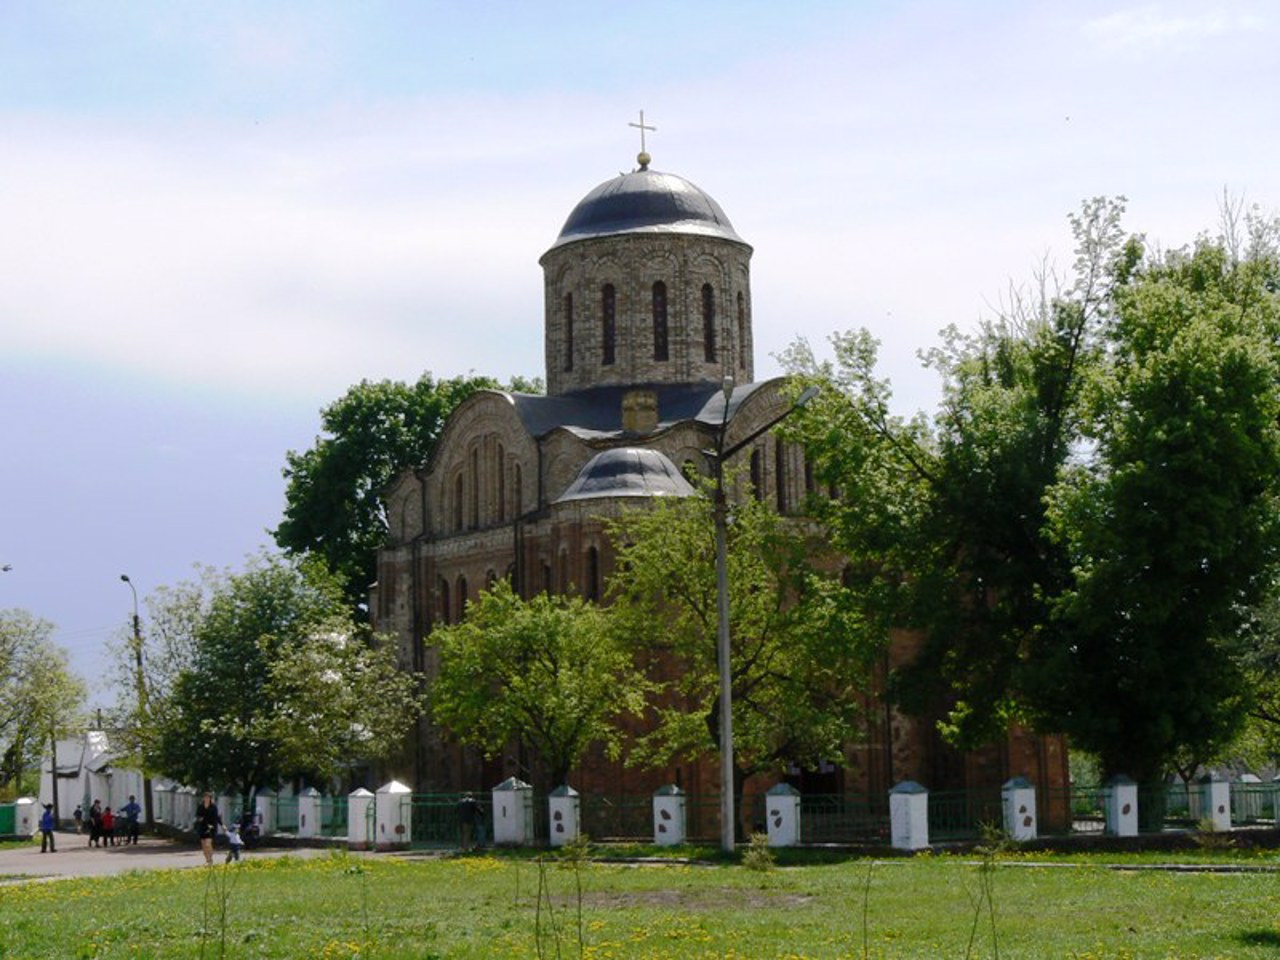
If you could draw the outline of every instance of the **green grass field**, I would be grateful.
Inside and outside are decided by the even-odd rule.
[[[230,866],[0,886],[0,956],[7,958],[286,957],[353,958],[961,958],[1255,958],[1280,956],[1280,873],[1174,873],[1137,869],[1156,860],[1130,856],[1128,869],[1109,869],[1087,858],[1042,858],[1049,866],[1031,866],[1027,858],[1009,857],[985,874],[972,857],[930,856],[888,861],[851,860],[755,872],[738,865],[572,864],[490,856],[430,859],[334,855],[312,859],[261,859]],[[1251,866],[1278,864],[1275,853],[1202,858]],[[984,878],[991,880],[990,909],[982,894]]]

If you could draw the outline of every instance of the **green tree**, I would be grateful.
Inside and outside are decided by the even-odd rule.
[[[1065,549],[1073,579],[1054,599],[1055,642],[1040,677],[1060,676],[1031,692],[1082,747],[1098,752],[1109,772],[1124,770],[1145,783],[1159,779],[1177,752],[1204,761],[1231,739],[1247,707],[1247,686],[1225,643],[1242,628],[1247,609],[1261,600],[1280,554],[1280,484],[1280,304],[1266,286],[1277,274],[1274,260],[1231,261],[1223,245],[1205,240],[1190,250],[1149,257],[1115,294],[1114,319],[1104,333],[1107,352],[1087,390],[1082,433],[1091,455],[1068,467],[1048,494],[1049,536]]]
[[[362,381],[321,411],[321,434],[309,450],[286,453],[286,505],[283,519],[273,533],[278,547],[293,555],[318,557],[330,572],[342,578],[349,605],[358,610],[367,602],[367,589],[376,577],[376,551],[386,538],[387,529],[382,494],[389,483],[403,470],[426,463],[452,410],[476,390],[500,387],[495,379],[474,376],[435,380],[426,372],[413,385],[398,381]],[[514,378],[510,390],[540,392],[540,382]]]
[[[417,713],[411,678],[396,672],[390,653],[375,649],[366,633],[354,626],[337,580],[314,563],[264,555],[216,587],[195,628],[192,662],[178,672],[169,697],[152,701],[153,718],[157,731],[149,767],[185,783],[231,789],[245,796],[254,787],[272,786],[285,776],[304,775],[319,780],[331,777],[356,760],[376,760],[393,752]]]
[[[540,759],[549,787],[565,783],[570,771],[590,746],[600,745],[608,756],[616,758],[622,744],[621,717],[639,715],[643,708],[646,683],[633,669],[629,652],[612,631],[603,610],[579,598],[539,594],[527,601],[517,596],[506,581],[498,581],[471,604],[464,622],[434,630],[429,640],[439,650],[439,670],[430,692],[433,717],[461,741],[478,747],[491,757],[518,741],[531,747]]]
[[[788,765],[816,766],[820,760],[842,757],[842,747],[858,732],[860,693],[865,691],[874,654],[882,650],[883,632],[873,629],[842,601],[837,579],[814,568],[815,556],[834,560],[817,530],[802,522],[783,519],[752,497],[732,506],[727,541],[735,783],[739,811],[743,781],[752,773],[783,770]],[[712,497],[662,498],[648,508],[629,511],[609,525],[617,556],[616,570],[609,583],[610,615],[656,683],[648,705],[658,724],[640,740],[637,759],[655,764],[712,754],[719,749],[718,609]]]
[[[927,359],[943,376],[943,401],[937,416],[906,421],[889,414],[889,387],[874,376],[875,344],[865,333],[835,337],[836,363],[819,364],[802,343],[787,358],[793,371],[832,383],[824,403],[806,410],[800,422],[820,475],[843,491],[823,515],[857,572],[850,591],[869,616],[921,631],[920,657],[893,677],[893,695],[914,712],[944,710],[943,733],[961,747],[983,743],[1020,718],[1043,730],[1063,731],[1100,757],[1105,774],[1124,772],[1149,784],[1183,756],[1205,756],[1231,732],[1241,713],[1240,675],[1222,649],[1275,559],[1277,383],[1275,261],[1255,244],[1246,259],[1232,259],[1223,242],[1199,241],[1193,249],[1154,254],[1120,229],[1121,204],[1093,200],[1073,222],[1078,242],[1074,278],[1054,296],[1032,297],[969,337],[952,330]]]
[[[54,625],[22,609],[0,610],[0,741],[3,745],[3,754],[0,758],[0,782],[6,789],[21,790],[29,785],[23,781],[29,770],[51,746],[51,741],[78,729],[83,716],[86,691],[84,683],[71,671],[65,651],[52,642]]]

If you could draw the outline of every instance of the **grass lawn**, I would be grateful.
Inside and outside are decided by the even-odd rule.
[[[0,956],[8,958],[191,957],[450,958],[932,958],[989,957],[1014,958],[1257,958],[1280,956],[1280,873],[1172,873],[1138,869],[1154,860],[1130,856],[1131,869],[1110,869],[1086,858],[1035,857],[1038,867],[1014,855],[984,873],[974,858],[931,856],[885,861],[851,860],[754,872],[738,865],[688,866],[549,862],[490,856],[432,859],[336,855],[308,860],[264,859],[223,866],[0,887]],[[1205,860],[1275,866],[1280,860],[1271,854],[1218,854]],[[989,879],[994,919],[982,892]]]

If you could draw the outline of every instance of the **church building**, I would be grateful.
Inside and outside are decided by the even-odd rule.
[[[614,561],[604,522],[646,498],[691,495],[687,469],[708,470],[706,455],[722,428],[726,450],[773,421],[790,406],[781,378],[755,382],[750,264],[752,250],[711,195],[679,176],[651,169],[649,154],[640,152],[637,168],[598,185],[575,206],[540,263],[544,272],[545,396],[483,390],[464,401],[450,417],[431,460],[399,477],[386,494],[390,536],[381,550],[371,608],[377,630],[397,636],[402,667],[430,676],[434,668],[431,630],[462,619],[469,600],[500,577],[527,598],[542,590],[600,600]],[[1061,741],[1018,735],[982,754],[958,754],[941,744],[928,721],[907,718],[881,706],[868,712],[867,735],[827,769],[796,774],[800,788],[823,793],[880,793],[902,779],[919,779],[935,789],[993,784],[1020,774],[1046,785],[1064,781],[1066,758]],[[487,760],[449,741],[424,721],[413,758],[416,791],[483,790],[521,771],[526,757]],[[766,431],[735,455],[754,493],[785,515],[798,513],[814,484],[801,449]],[[571,779],[579,791],[639,797],[666,783],[714,793],[719,760],[714,757],[665,771],[631,770],[619,763],[590,762]],[[909,654],[909,642],[895,643],[891,659]]]

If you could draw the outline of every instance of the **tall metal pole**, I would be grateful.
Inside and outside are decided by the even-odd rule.
[[[135,679],[137,703],[137,722],[140,726],[149,722],[149,706],[143,667],[143,645],[136,587],[127,574],[121,574],[120,579],[128,585],[132,593],[133,603],[132,628],[133,639],[132,643],[135,663]],[[153,825],[151,779],[146,771],[144,762],[143,798],[145,823],[149,827]]]
[[[733,852],[736,841],[736,824],[734,754],[732,712],[732,674],[727,563],[727,505],[723,479],[723,460],[717,455],[715,476],[716,482],[713,507],[715,531],[717,598],[718,616],[718,641],[717,645],[720,687],[721,813],[721,845],[724,852]],[[718,448],[723,445],[723,428]]]
[[[733,377],[725,376],[722,387],[724,406],[713,455],[715,487],[713,506],[716,558],[717,613],[717,655],[719,672],[720,704],[719,725],[721,761],[721,845],[724,852],[733,853],[736,843],[736,808],[732,706],[732,674],[727,557],[727,498],[724,486],[724,462],[795,411],[810,402],[819,392],[817,387],[808,387],[791,407],[727,449],[725,445],[730,400],[734,386]]]

